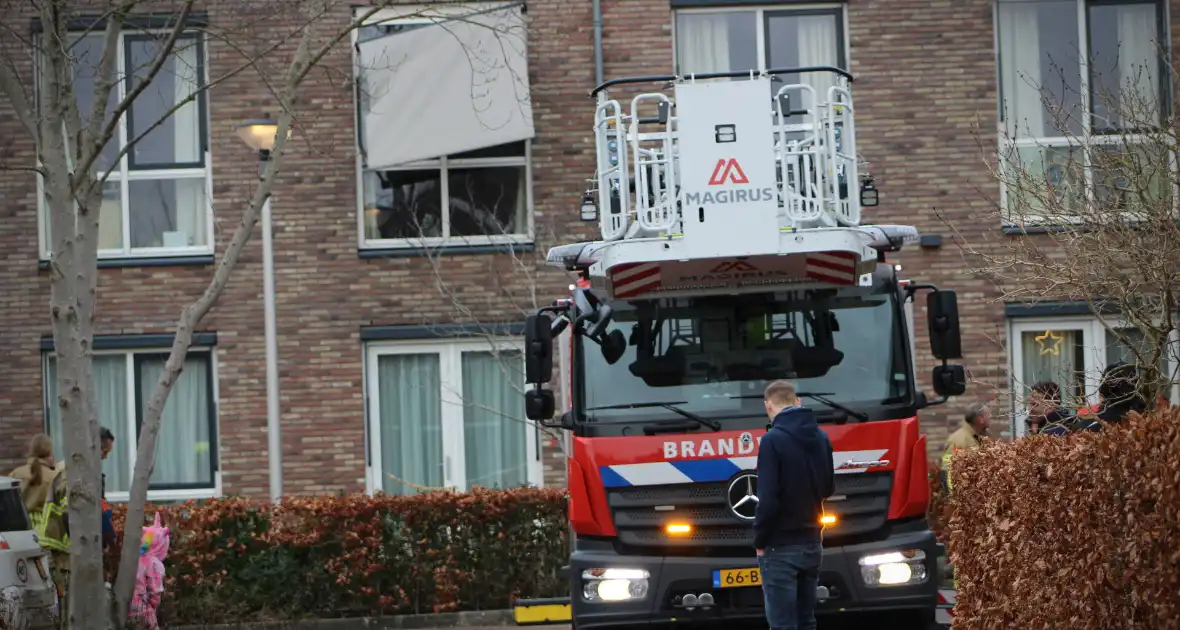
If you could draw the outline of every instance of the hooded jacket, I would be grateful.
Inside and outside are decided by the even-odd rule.
[[[813,410],[796,406],[786,408],[777,415],[760,443],[757,463],[758,481],[758,502],[754,524],[754,546],[758,549],[780,546],[821,542],[822,501],[834,493],[833,449],[827,434],[818,426]]]

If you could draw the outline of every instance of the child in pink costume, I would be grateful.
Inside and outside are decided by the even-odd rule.
[[[141,626],[150,630],[159,629],[156,613],[159,606],[164,588],[165,567],[163,561],[168,552],[170,540],[170,528],[161,526],[159,513],[155,513],[153,526],[144,527],[138,567],[136,586],[131,604],[131,617],[139,622]]]

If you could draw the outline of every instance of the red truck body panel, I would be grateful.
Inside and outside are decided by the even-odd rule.
[[[725,481],[741,470],[755,470],[759,443],[765,429],[670,435],[573,438],[573,450],[568,462],[571,522],[577,534],[589,536],[612,536],[616,533],[606,498],[606,487],[617,487]],[[920,435],[917,416],[904,419],[822,426],[832,441],[836,474],[857,474],[865,472],[892,472],[894,480],[889,505],[888,520],[924,515],[929,498],[925,435]]]

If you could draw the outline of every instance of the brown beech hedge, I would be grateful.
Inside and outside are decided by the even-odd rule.
[[[166,564],[166,589],[160,612],[162,625],[223,623],[257,620],[391,615],[509,608],[516,598],[557,596],[567,592],[562,568],[568,560],[565,490],[519,489],[496,491],[478,489],[471,493],[435,492],[413,496],[332,496],[286,499],[279,505],[229,498],[149,508],[149,517],[158,509],[165,524],[172,528],[171,548]],[[115,531],[123,531],[123,507],[115,507]],[[109,550],[106,561],[108,570],[116,565],[118,549]]]
[[[952,463],[953,493],[949,500],[948,549],[958,582],[954,630],[1044,629],[1095,630],[1180,628],[1180,408],[1170,408],[1142,417],[1135,415],[1119,425],[1063,437],[1037,436],[1009,442],[997,442],[956,457]]]

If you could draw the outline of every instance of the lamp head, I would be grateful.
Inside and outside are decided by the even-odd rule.
[[[235,127],[235,131],[245,144],[256,151],[268,152],[274,149],[279,124],[275,121],[265,117],[244,122]]]

